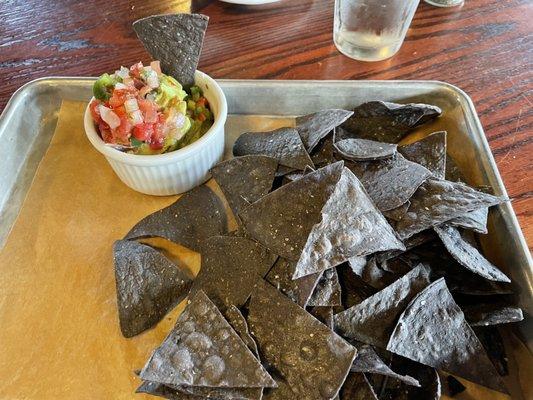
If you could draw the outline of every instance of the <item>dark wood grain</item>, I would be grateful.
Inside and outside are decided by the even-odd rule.
[[[533,45],[533,7],[530,0],[466,0],[465,7],[441,9],[421,3],[401,51],[390,60],[374,63],[357,62],[341,55],[332,43],[333,0],[286,0],[268,5],[255,7],[237,6],[215,1],[123,0],[100,0],[90,1],[68,0],[45,1],[39,0],[2,0],[0,4],[0,111],[4,107],[12,92],[26,82],[42,76],[59,75],[93,76],[114,69],[118,62],[126,64],[149,59],[131,28],[132,20],[151,14],[192,10],[202,12],[211,18],[200,66],[202,70],[217,78],[316,79],[432,79],[446,81],[463,88],[473,99],[528,243],[533,244],[533,134],[532,81]]]

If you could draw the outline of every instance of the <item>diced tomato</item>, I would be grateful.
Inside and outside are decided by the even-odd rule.
[[[208,103],[206,98],[204,97],[200,97],[200,98],[196,103],[197,106],[200,106],[205,107],[207,104]]]
[[[118,107],[123,105],[126,100],[130,97],[136,95],[136,91],[133,87],[128,89],[115,89],[110,99],[109,100],[109,106],[112,108]]]
[[[112,109],[120,118],[124,117],[125,119],[127,116],[127,114],[124,106],[122,104],[121,106]]]
[[[135,78],[140,78],[140,73],[143,67],[143,66],[142,62],[138,62],[130,67],[130,76],[134,77]]]
[[[119,143],[124,143],[128,141],[130,136],[131,136],[131,132],[133,128],[133,124],[130,121],[126,116],[120,116],[121,123],[120,124],[117,128],[113,130],[113,133]]]
[[[163,141],[159,141],[154,143],[155,142],[150,143],[150,148],[154,150],[159,150],[163,148]]]
[[[206,118],[205,114],[201,113],[197,116],[197,120],[201,121],[202,122],[206,120]]]
[[[141,123],[134,126],[132,135],[137,139],[143,141],[148,141],[152,136],[154,132],[154,124],[145,123]]]
[[[98,108],[99,102],[95,100],[93,100],[90,104],[89,108],[93,119],[97,125],[101,120],[100,114]]]
[[[144,121],[148,123],[153,123],[157,122],[158,118],[158,104],[149,100],[142,99],[138,99],[138,102],[139,108],[143,115]]]
[[[104,121],[101,121],[98,125],[98,129],[103,140],[107,143],[113,143],[113,136],[109,127]]]
[[[163,115],[158,115],[158,122],[154,124],[154,130],[151,137],[150,142],[150,147],[155,150],[162,149],[165,138],[165,131],[164,133],[165,125],[165,119]]]

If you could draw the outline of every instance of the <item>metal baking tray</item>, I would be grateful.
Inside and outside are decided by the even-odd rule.
[[[398,102],[420,102],[434,104],[442,108],[444,113],[436,122],[422,127],[420,133],[442,130],[448,130],[448,152],[456,161],[471,185],[490,185],[498,196],[507,194],[471,99],[461,90],[447,83],[432,81],[296,81],[218,80],[227,97],[229,118],[226,127],[226,150],[227,154],[238,135],[247,130],[257,130],[258,124],[262,127],[275,126],[294,116],[308,113],[325,108],[343,108],[350,109],[363,102],[371,100],[384,100]],[[15,92],[0,117],[0,226],[0,249],[13,224],[30,186],[38,164],[45,153],[55,129],[60,105],[63,100],[87,101],[91,96],[93,78],[50,77],[31,81]],[[518,287],[521,305],[528,315],[533,315],[532,286],[532,259],[510,203],[505,203],[491,210],[489,221],[489,234],[479,236],[483,250],[491,260],[509,274]],[[527,318],[520,326],[521,336],[529,348],[533,351],[531,318]]]

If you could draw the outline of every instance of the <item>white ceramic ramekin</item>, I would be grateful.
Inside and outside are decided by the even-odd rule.
[[[197,141],[179,150],[159,155],[138,155],[125,153],[106,145],[97,132],[88,106],[84,116],[84,125],[87,137],[94,147],[103,154],[117,175],[126,185],[135,190],[149,195],[172,195],[185,192],[206,181],[208,177],[208,172],[212,166],[222,159],[224,148],[224,127],[227,116],[227,104],[225,96],[219,85],[210,76],[196,70],[195,79],[195,84],[201,88],[210,105],[211,110],[214,114],[214,122],[211,128]]]

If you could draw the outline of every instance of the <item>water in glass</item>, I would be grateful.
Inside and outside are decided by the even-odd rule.
[[[398,51],[402,44],[418,4],[420,0],[335,0],[334,27],[334,41],[337,48],[344,54],[355,59],[365,61],[377,61],[386,59],[392,56]]]

